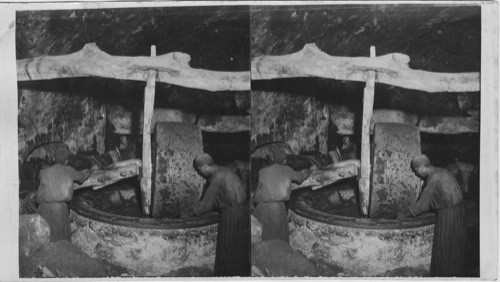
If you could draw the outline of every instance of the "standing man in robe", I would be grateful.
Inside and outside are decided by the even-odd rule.
[[[206,154],[201,154],[194,159],[194,167],[200,175],[207,179],[209,185],[200,203],[191,211],[180,214],[182,219],[194,215],[198,216],[212,210],[215,205],[219,210],[219,219],[214,276],[250,276],[250,216],[247,198],[247,194],[240,178],[236,175],[234,171],[226,167],[216,165],[210,155]]]
[[[121,136],[120,137],[120,143],[118,147],[118,150],[120,154],[121,158],[121,160],[125,160],[134,159],[137,157],[136,154],[136,147],[134,143],[130,140],[130,137],[123,135]]]
[[[356,144],[352,141],[350,136],[343,136],[342,140],[344,141],[340,150],[341,158],[344,162],[344,160],[358,159],[357,155],[357,151]]]
[[[65,148],[57,148],[55,154],[55,164],[40,171],[40,184],[37,192],[38,212],[47,222],[50,228],[50,241],[53,242],[63,240],[71,241],[69,211],[66,203],[72,199],[73,193],[73,182],[76,181],[82,183],[91,175],[92,171],[88,170],[80,172],[76,171],[73,167],[67,165],[69,151]]]
[[[463,197],[461,192],[460,187],[455,179],[447,170],[433,166],[430,162],[426,155],[418,155],[411,162],[411,166],[415,174],[419,177],[425,180],[425,186],[417,202],[413,205],[400,217],[415,216],[426,212],[432,209],[436,211],[436,219],[434,232],[430,276],[445,277],[462,276],[465,260],[465,240],[466,236],[465,221],[465,211],[462,202]]]
[[[284,203],[289,200],[292,192],[292,182],[300,184],[310,175],[311,170],[307,169],[297,172],[288,166],[284,165],[286,158],[286,153],[283,151],[278,151],[273,154],[273,164],[260,170],[258,174],[258,184],[255,195],[254,200],[257,204],[254,215],[262,225],[262,241],[277,239],[289,243],[289,236],[287,215],[287,211]]]

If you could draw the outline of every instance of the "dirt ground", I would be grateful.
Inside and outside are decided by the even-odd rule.
[[[33,277],[37,278],[42,277],[119,277],[127,274],[127,270],[122,267],[110,264],[104,261],[98,259],[92,258],[86,254],[76,246],[67,241],[57,241],[49,244],[37,253],[30,257],[19,256],[20,277],[24,278]]]

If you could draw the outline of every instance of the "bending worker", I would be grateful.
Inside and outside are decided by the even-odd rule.
[[[196,214],[198,216],[209,211],[211,211],[215,205],[219,210],[219,220],[215,260],[215,265],[214,276],[250,276],[250,216],[247,198],[247,194],[241,180],[231,169],[214,164],[212,157],[207,154],[201,154],[195,158],[194,163],[195,168],[200,175],[208,180],[209,185],[200,203],[191,211],[180,214],[182,219]]]
[[[432,209],[436,211],[436,219],[435,224],[430,272],[431,276],[447,277],[456,276],[461,276],[465,260],[465,239],[466,235],[465,222],[465,211],[462,202],[463,197],[461,192],[460,187],[455,179],[447,170],[433,166],[430,162],[426,155],[420,155],[411,160],[411,166],[415,174],[419,177],[425,180],[425,186],[416,204],[412,205],[401,217],[412,216],[416,216]]]
[[[286,158],[286,152],[279,150],[273,154],[273,164],[260,170],[258,174],[258,185],[255,194],[254,200],[257,204],[254,215],[258,219],[262,225],[262,241],[278,239],[289,243],[289,237],[286,207],[284,203],[290,199],[292,188],[292,181],[298,184],[302,183],[310,174],[311,169],[305,169],[299,172],[295,171],[288,166],[284,165]]]
[[[66,203],[72,199],[73,193],[73,182],[76,181],[82,183],[91,175],[92,171],[90,170],[79,172],[67,164],[69,151],[61,147],[56,149],[55,156],[55,164],[40,171],[40,184],[37,192],[38,212],[47,222],[50,228],[50,241],[53,242],[63,240],[71,241],[70,228],[69,211]]]

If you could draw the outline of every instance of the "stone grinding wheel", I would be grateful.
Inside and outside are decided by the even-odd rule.
[[[153,163],[154,169],[152,193],[152,217],[178,217],[181,212],[191,209],[199,202],[203,188],[203,178],[198,174],[194,168],[193,163],[195,157],[203,153],[203,146],[201,130],[198,126],[185,123],[173,122],[163,122],[155,124],[155,131],[153,151]]]
[[[412,159],[421,152],[421,147],[419,130],[416,126],[394,123],[376,123],[374,127],[374,138],[372,150],[372,182],[370,210],[370,217],[375,218],[383,218],[394,219],[402,211],[417,201],[420,185],[420,180],[412,171],[410,165]]]

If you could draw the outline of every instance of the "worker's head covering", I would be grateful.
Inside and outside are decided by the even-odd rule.
[[[284,164],[286,159],[287,154],[286,153],[284,150],[280,149],[276,150],[275,149],[272,153],[272,158],[274,163]]]
[[[431,164],[430,161],[426,155],[422,154],[420,154],[413,158],[411,162],[411,166],[414,168],[417,168],[423,165],[426,166],[430,165]]]
[[[55,159],[56,163],[64,164],[67,162],[69,153],[67,149],[68,148],[62,147],[58,147],[55,152]]]
[[[212,158],[209,154],[205,153],[202,154],[197,156],[194,161],[194,165],[197,169],[198,168],[206,164],[209,165],[213,164],[214,163]]]

